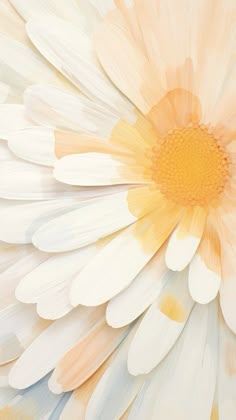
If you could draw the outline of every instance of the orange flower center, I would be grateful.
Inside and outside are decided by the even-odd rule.
[[[170,132],[153,148],[152,167],[153,180],[157,183],[160,190],[167,198],[182,206],[205,206],[210,204],[217,199],[224,189],[229,173],[229,159],[224,149],[213,135],[205,126],[195,125],[177,129]]]

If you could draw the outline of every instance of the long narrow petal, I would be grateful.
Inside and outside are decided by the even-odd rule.
[[[167,269],[164,262],[164,249],[161,249],[143,269],[129,286],[119,294],[110,300],[107,306],[106,317],[108,324],[115,328],[121,327],[130,323],[146,310],[146,308],[156,300],[167,280],[167,276],[165,276]]]
[[[148,310],[144,316],[131,345],[128,358],[128,367],[130,372],[135,375],[146,373],[150,372],[166,355],[170,350],[177,340],[183,329],[187,321],[194,304],[188,291],[187,280],[187,271],[177,274],[173,274],[169,281],[157,300]]]
[[[94,309],[80,308],[73,311],[62,319],[56,321],[45,330],[27,349],[17,361],[10,373],[9,378],[9,383],[13,388],[22,389],[26,388],[33,384],[42,378],[53,369],[65,352],[70,349],[87,330],[90,329],[96,319],[104,312],[103,308]],[[30,364],[31,369],[27,369]]]
[[[127,328],[119,329],[114,329],[107,326],[105,319],[101,319],[91,329],[86,336],[79,341],[72,349],[67,352],[57,365],[49,381],[49,387],[52,392],[59,393],[70,391],[82,385],[88,378],[92,376],[95,372],[119,345],[126,335],[128,331]]]
[[[187,210],[181,221],[172,235],[168,243],[166,254],[166,263],[169,268],[175,271],[180,271],[184,269],[189,263],[194,255],[198,247],[202,237],[205,226],[206,219],[207,215],[205,211],[201,208],[196,207],[192,210]]]

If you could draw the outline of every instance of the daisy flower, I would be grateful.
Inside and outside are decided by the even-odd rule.
[[[0,139],[1,162],[0,169],[0,284],[2,292],[0,303],[0,418],[21,419],[152,420],[200,420],[233,420],[236,416],[236,312],[235,249],[236,161],[235,65],[236,4],[231,0],[88,0],[30,0],[3,0],[0,5]]]

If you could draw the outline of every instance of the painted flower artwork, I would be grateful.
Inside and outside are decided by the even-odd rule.
[[[236,420],[236,4],[235,0],[0,0],[0,420]]]

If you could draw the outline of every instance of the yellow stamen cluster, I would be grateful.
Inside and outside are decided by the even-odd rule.
[[[198,125],[194,125],[173,130],[163,137],[153,149],[152,160],[152,178],[157,183],[160,190],[167,198],[182,206],[205,206],[210,204],[217,199],[224,189],[229,173],[229,159],[224,149],[213,135],[206,127]]]

